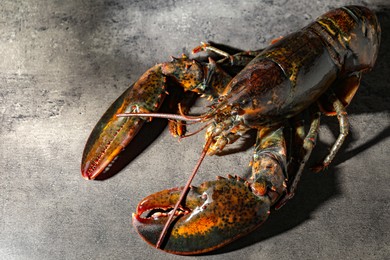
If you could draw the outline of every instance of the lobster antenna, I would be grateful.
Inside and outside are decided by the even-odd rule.
[[[115,115],[118,117],[148,117],[163,118],[167,119],[184,121],[197,122],[201,122],[204,118],[205,117],[191,116],[185,116],[176,114],[158,113],[120,113]]]
[[[180,195],[179,199],[175,205],[174,209],[172,210],[166,223],[164,227],[156,244],[156,248],[159,249],[164,241],[167,232],[173,220],[174,214],[177,210],[179,206],[183,201],[190,187],[192,181],[198,171],[199,168],[202,162],[205,157],[208,150],[212,142],[212,136],[210,136],[207,141],[204,147],[200,157],[194,169],[182,191]]]
[[[115,115],[118,117],[151,117],[168,119],[173,120],[177,120],[191,122],[199,122],[206,121],[221,108],[226,105],[226,97],[224,97],[224,98],[220,100],[218,105],[214,107],[209,111],[201,115],[197,116],[195,116],[185,115],[183,111],[180,103],[178,104],[179,112],[180,114],[161,113],[143,112],[139,112],[119,113]]]

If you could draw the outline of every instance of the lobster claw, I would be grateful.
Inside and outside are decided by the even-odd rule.
[[[165,84],[166,80],[161,71],[161,67],[156,65],[143,74],[140,79],[126,90],[109,108],[98,122],[92,132],[86,144],[83,154],[81,169],[83,178],[88,179],[94,179],[110,165],[118,155],[130,142],[138,132],[145,121],[145,118],[137,117],[116,117],[117,114],[133,112],[154,112],[160,107],[165,97]]]
[[[175,214],[176,218],[169,230],[162,247],[163,250],[171,253],[185,255],[198,254],[210,251],[223,246],[252,231],[262,224],[268,217],[271,203],[267,196],[256,196],[251,191],[250,185],[237,178],[229,177],[228,179],[220,177],[218,180],[206,182],[197,187],[191,187],[183,204]],[[177,201],[183,188],[174,188],[158,192],[147,197],[138,204],[137,212],[133,214],[133,224],[140,236],[148,243],[155,246],[168,217],[169,210],[173,208]]]

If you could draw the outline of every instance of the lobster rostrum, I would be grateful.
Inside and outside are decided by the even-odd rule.
[[[196,48],[193,52],[208,51],[222,57],[215,61],[211,58],[205,62],[183,56],[170,62],[157,64],[146,72],[113,103],[96,125],[87,142],[83,155],[81,170],[84,179],[94,179],[106,169],[135,136],[143,123],[154,117],[168,118],[171,131],[174,135],[185,136],[185,122],[203,123],[202,129],[206,127],[206,143],[195,172],[206,154],[211,155],[221,152],[225,146],[234,142],[250,129],[258,129],[257,138],[252,162],[252,176],[247,180],[230,176],[206,182],[197,187],[189,187],[190,180],[185,187],[166,190],[150,195],[140,202],[133,217],[133,224],[140,235],[149,243],[172,253],[183,254],[197,254],[216,249],[255,229],[265,221],[272,207],[279,207],[292,198],[305,165],[315,144],[319,128],[320,114],[336,115],[340,126],[340,133],[329,153],[321,163],[312,168],[318,172],[330,164],[348,133],[349,124],[345,107],[350,103],[360,84],[362,73],[371,70],[376,60],[380,42],[380,26],[374,13],[365,7],[357,6],[348,6],[330,11],[299,31],[285,36],[263,50],[241,52],[211,44],[204,44]],[[283,129],[289,120],[297,121],[305,111],[310,111],[312,117],[308,134],[299,123],[295,127],[296,143],[291,147],[294,164],[286,157],[287,151]],[[168,93],[167,88],[170,82],[180,85],[186,94],[180,102],[177,114],[161,114],[157,112]],[[190,93],[197,93],[213,102],[208,111],[198,116],[188,115],[191,97]]]

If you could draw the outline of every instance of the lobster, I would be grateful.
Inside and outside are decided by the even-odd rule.
[[[204,124],[194,134],[206,128],[205,144],[199,161],[185,187],[168,189],[148,196],[139,203],[133,217],[133,225],[144,240],[156,247],[175,254],[199,254],[219,248],[259,227],[267,218],[271,209],[283,206],[294,194],[306,163],[315,145],[322,114],[337,117],[340,129],[339,136],[322,162],[311,169],[316,172],[323,170],[331,163],[348,134],[349,126],[346,109],[360,85],[362,74],[372,69],[376,60],[380,43],[380,26],[374,13],[367,8],[359,6],[346,6],[328,12],[302,29],[275,41],[268,47],[255,51],[239,51],[211,43],[205,43],[194,49],[195,53],[205,51],[210,54],[207,61],[183,57],[155,65],[147,71],[112,104],[95,126],[85,146],[81,167],[82,175],[85,179],[94,179],[106,169],[132,140],[144,123],[156,117],[168,118],[172,135],[183,137],[191,135],[186,133],[186,124]],[[257,129],[257,137],[252,161],[252,176],[247,180],[235,176],[219,177],[214,181],[206,181],[197,188],[189,185],[205,156],[220,153],[226,146],[235,142],[250,129]],[[167,95],[172,95],[169,85],[179,85],[184,91],[175,114],[157,113]],[[284,130],[290,121],[298,122],[303,113],[308,111],[311,115],[310,127],[306,134],[303,124],[295,124],[295,143],[287,148]],[[212,102],[207,111],[199,115],[188,115],[194,93],[206,98]],[[217,60],[212,59],[211,54],[219,56]]]

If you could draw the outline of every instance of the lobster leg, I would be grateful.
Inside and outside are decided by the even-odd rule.
[[[318,172],[322,170],[328,166],[331,162],[340,148],[345,139],[348,134],[349,130],[349,124],[345,107],[348,106],[358,89],[360,85],[362,75],[362,71],[358,71],[352,73],[344,78],[338,81],[329,92],[327,95],[326,92],[318,102],[319,107],[322,112],[326,115],[332,116],[336,115],[338,119],[340,127],[340,133],[335,143],[326,157],[323,162],[311,168],[314,172]]]
[[[341,147],[345,139],[349,132],[349,123],[346,110],[345,107],[342,102],[338,99],[334,93],[330,93],[332,94],[329,94],[329,98],[332,104],[337,116],[337,118],[339,122],[340,131],[339,135],[331,149],[329,153],[325,158],[322,163],[318,165],[313,167],[312,169],[314,172],[318,172],[322,170],[328,166],[334,158],[336,154]]]
[[[253,51],[244,51],[227,47],[223,45],[219,45],[212,42],[207,43],[203,43],[199,46],[195,47],[192,52],[196,53],[204,51],[214,53],[223,57],[225,57],[217,62],[225,68],[230,67],[226,69],[227,71],[231,68],[244,67],[254,58],[264,50],[264,49],[257,50]]]
[[[307,135],[305,137],[304,125],[302,124],[297,127],[297,134],[298,138],[302,138],[303,139],[301,152],[300,153],[298,164],[298,168],[294,177],[292,181],[291,179],[289,185],[287,192],[278,202],[275,208],[278,209],[282,207],[286,202],[294,197],[296,189],[302,175],[305,166],[310,156],[312,151],[315,146],[319,130],[320,122],[320,117],[321,113],[318,111],[312,113],[312,119],[309,130]]]
[[[300,158],[302,158],[302,149],[299,148],[303,146],[303,142],[306,134],[305,131],[305,121],[302,114],[295,116],[292,120],[292,124],[290,128],[289,128],[291,132],[290,131],[289,146],[288,144],[289,150],[289,154],[288,171],[288,177],[292,179],[294,175],[298,170],[300,162]]]

